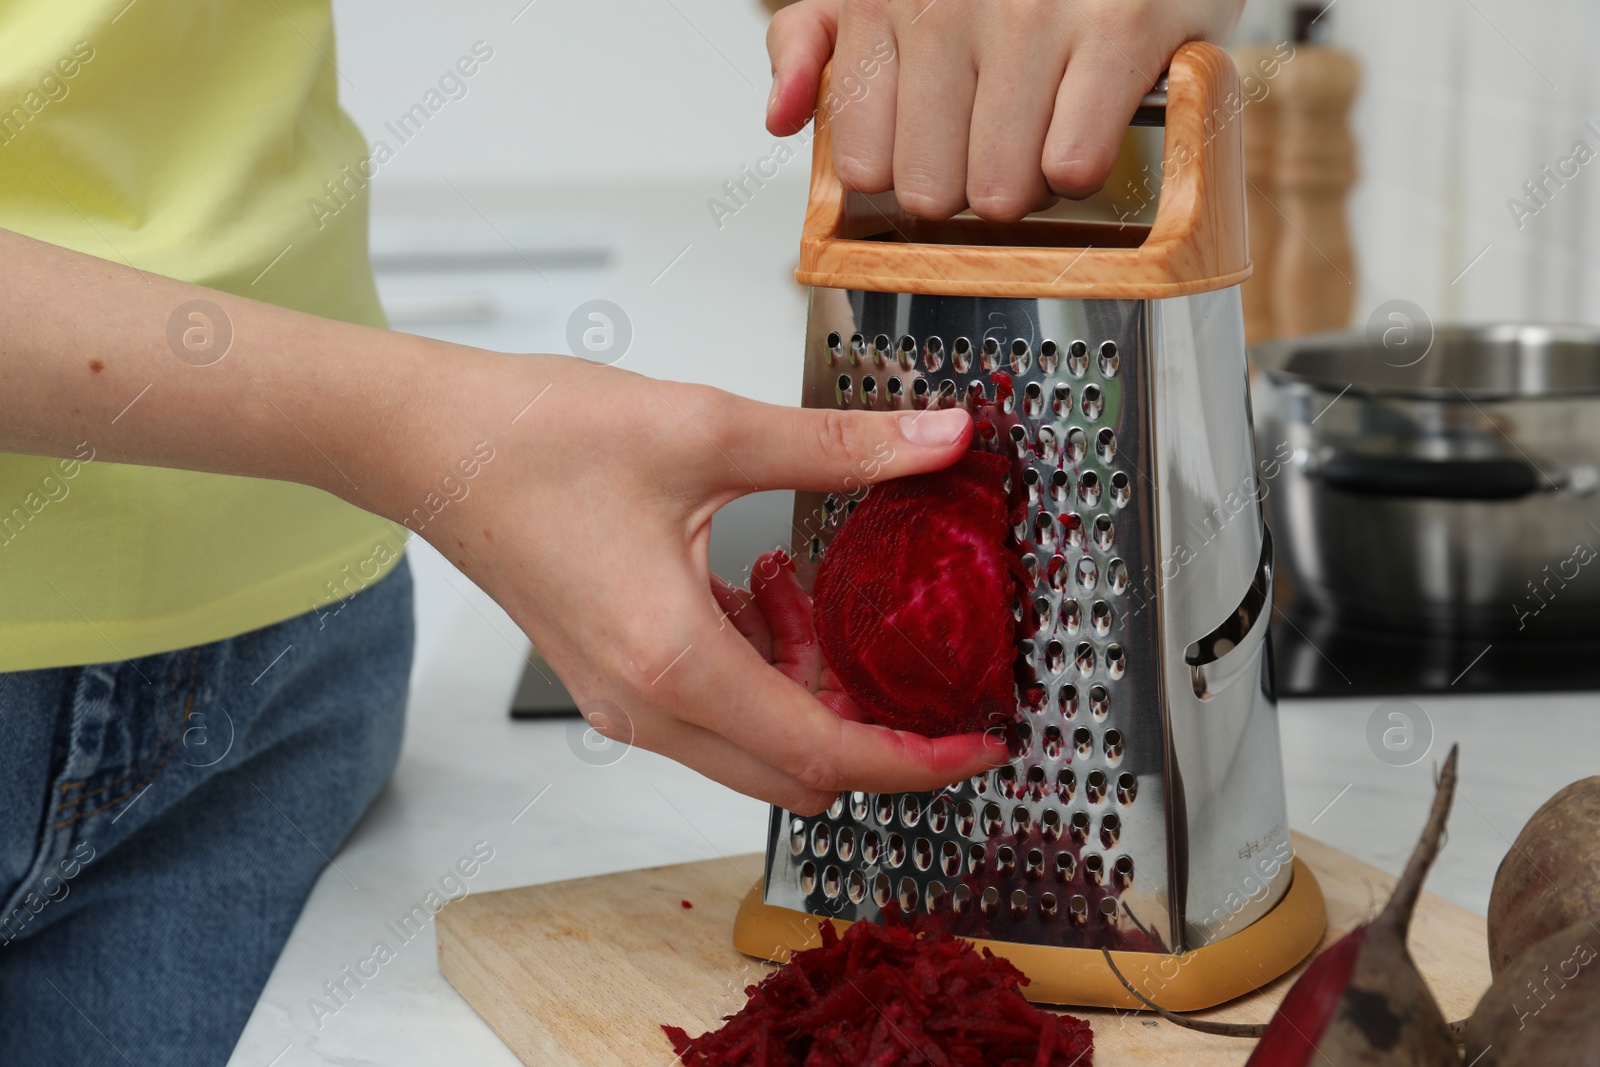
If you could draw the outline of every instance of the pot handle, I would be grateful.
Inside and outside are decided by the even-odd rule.
[[[1356,495],[1421,499],[1496,501],[1520,499],[1538,490],[1539,473],[1528,461],[1512,459],[1471,459],[1437,460],[1408,457],[1372,456],[1353,453],[1335,453],[1317,467],[1317,475],[1330,487]]]

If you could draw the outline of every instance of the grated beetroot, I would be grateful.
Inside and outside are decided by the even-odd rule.
[[[979,730],[1014,719],[1017,707],[1015,664],[1018,626],[1012,607],[1029,583],[1012,535],[1017,489],[1005,487],[1012,461],[996,454],[972,451],[947,470],[902,478],[872,488],[835,536],[818,569],[813,595],[817,634],[824,654],[843,688],[870,722],[934,737]]]
[[[857,921],[840,937],[830,920],[821,922],[822,946],[794,954],[788,964],[746,990],[750,1000],[719,1029],[691,1039],[680,1027],[662,1026],[681,1062],[689,1067],[1075,1067],[1092,1067],[1093,1033],[1087,1021],[1037,1010],[1018,990],[1028,980],[1008,962],[951,935],[940,917],[918,916],[908,923],[892,905],[881,924]]]

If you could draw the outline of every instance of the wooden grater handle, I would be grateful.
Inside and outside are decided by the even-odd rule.
[[[930,295],[1117,299],[1152,299],[1215,290],[1238,284],[1250,274],[1239,115],[1244,103],[1235,66],[1226,52],[1207,42],[1182,45],[1171,61],[1168,79],[1162,185],[1156,214],[1151,227],[1029,218],[1016,223],[991,223],[967,215],[936,223],[903,214],[892,193],[869,195],[844,190],[834,167],[826,102],[829,80],[825,71],[817,112],[810,194],[796,278],[805,286]]]

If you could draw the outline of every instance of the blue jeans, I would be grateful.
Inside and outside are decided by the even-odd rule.
[[[383,787],[399,755],[412,651],[412,577],[404,561],[390,575],[336,607],[212,644],[111,664],[0,674],[0,1065],[209,1065],[225,1063],[320,872]]]

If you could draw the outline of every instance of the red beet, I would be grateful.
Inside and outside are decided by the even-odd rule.
[[[830,921],[821,923],[822,947],[794,954],[789,963],[747,990],[749,1002],[720,1029],[692,1039],[678,1027],[663,1026],[681,1062],[690,1067],[895,1067],[1091,1067],[1093,1043],[1090,1025],[1074,1017],[1043,1012],[1028,1003],[1017,988],[1027,980],[1012,965],[949,934],[937,917],[919,916],[908,923],[891,907],[882,925],[857,921],[840,938]]]
[[[1352,931],[1317,958],[1290,989],[1245,1067],[1304,1067],[1311,1064],[1381,1064],[1396,1067],[1456,1067],[1459,1063],[1451,1030],[1411,958],[1406,945],[1409,924],[1427,872],[1438,851],[1454,792],[1458,750],[1453,747],[1444,765],[1426,828],[1386,907],[1373,922]]]
[[[1011,537],[1013,503],[1005,484],[1012,462],[998,455],[972,451],[948,470],[903,478],[873,487],[838,532],[819,566],[814,591],[816,625],[823,652],[841,684],[869,721],[934,737],[972,731],[1012,720],[1017,709],[1013,666],[1018,634],[1013,605],[1026,587],[1026,575]]]

